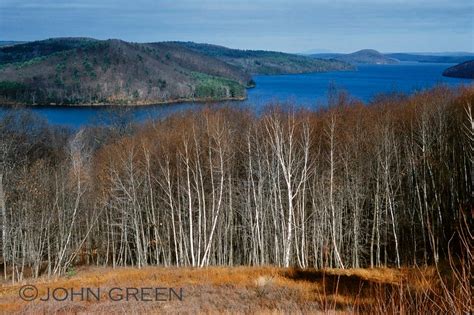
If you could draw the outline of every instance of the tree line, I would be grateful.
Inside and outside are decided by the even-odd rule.
[[[108,125],[86,127],[76,130],[50,126],[27,111],[11,111],[4,114],[0,122],[0,201],[2,241],[2,261],[4,277],[15,281],[27,276],[63,274],[78,264],[109,266],[146,266],[273,265],[324,268],[328,267],[347,268],[438,264],[449,257],[466,255],[457,226],[466,220],[472,228],[472,209],[474,120],[472,110],[474,90],[471,86],[453,89],[441,86],[412,96],[392,95],[378,97],[368,104],[363,104],[342,93],[330,97],[328,108],[310,111],[274,104],[258,115],[249,110],[211,107],[175,114],[167,118],[136,125],[122,118]]]

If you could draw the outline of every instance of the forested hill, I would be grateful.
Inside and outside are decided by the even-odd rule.
[[[83,38],[61,38],[22,44],[0,48],[0,90],[1,104],[132,104],[136,105],[187,100],[241,99],[246,96],[246,87],[251,83],[251,77],[246,73],[233,66],[216,59],[181,48],[165,44],[135,44],[117,40],[102,41]]]
[[[231,99],[244,99],[246,95],[246,88],[254,85],[250,74],[298,73],[350,69],[348,64],[337,61],[323,61],[295,55],[274,52],[252,51],[242,51],[209,45],[186,44],[173,42],[150,43],[146,44],[130,43],[119,40],[99,40],[88,38],[56,38],[0,47],[0,104],[61,105],[79,105],[121,104],[135,105],[152,104],[183,101],[209,101]]]
[[[169,42],[169,44],[178,47],[183,47],[208,56],[216,58],[238,67],[242,70],[251,74],[291,74],[317,72],[340,70],[350,70],[354,67],[345,62],[336,60],[327,60],[312,58],[305,56],[298,55],[279,52],[258,50],[247,50],[231,49],[226,47],[215,45],[190,42]]]
[[[470,60],[451,67],[447,69],[443,72],[443,76],[452,77],[463,78],[467,78],[474,79],[474,60]]]

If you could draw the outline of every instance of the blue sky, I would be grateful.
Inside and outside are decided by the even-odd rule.
[[[308,0],[177,0],[171,1],[163,0],[0,0],[0,40],[33,40],[64,36],[84,36],[102,39],[115,38],[139,42],[174,40],[185,40],[218,44],[235,48],[277,50],[291,52],[302,52],[314,50],[347,52],[365,48],[373,48],[385,52],[406,51],[411,52],[474,51],[474,1],[470,0]]]

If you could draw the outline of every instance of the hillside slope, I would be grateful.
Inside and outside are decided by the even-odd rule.
[[[352,64],[397,64],[398,62],[397,60],[390,58],[375,50],[371,49],[363,49],[365,50],[360,50],[353,53],[347,54],[316,54],[310,55],[315,58],[332,59],[338,60]]]
[[[246,50],[232,49],[220,46],[207,44],[202,44],[191,42],[169,42],[170,45],[186,48],[205,55],[219,59],[227,63],[235,66],[251,74],[292,74],[341,70],[352,70],[352,66],[344,62],[336,60],[329,60],[317,59],[304,56],[271,51],[253,50]]]
[[[461,78],[467,78],[474,79],[474,60],[470,60],[451,67],[446,69],[443,73],[443,76]]]
[[[81,38],[69,38],[65,39],[53,39],[0,48],[0,99],[3,104],[132,104],[136,105],[189,100],[243,99],[246,95],[245,89],[250,83],[251,79],[249,75],[235,67],[219,60],[184,49],[164,44],[133,44],[118,40],[101,41]]]

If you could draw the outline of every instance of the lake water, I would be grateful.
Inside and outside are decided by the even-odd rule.
[[[407,63],[395,65],[359,65],[357,71],[319,73],[290,75],[255,76],[256,87],[248,90],[248,100],[243,102],[227,102],[223,104],[238,107],[249,107],[257,111],[261,110],[267,103],[289,103],[308,108],[317,108],[326,104],[330,86],[345,90],[358,99],[368,102],[377,94],[394,92],[411,93],[415,91],[432,87],[438,84],[446,84],[452,86],[472,84],[474,80],[442,77],[441,72],[452,64]],[[110,112],[110,108],[106,107],[32,107],[33,111],[44,117],[51,123],[76,127],[92,123],[103,123]],[[129,108],[131,113],[137,120],[165,117],[170,114],[188,109],[201,108],[203,104],[182,103],[184,104],[161,105]]]

